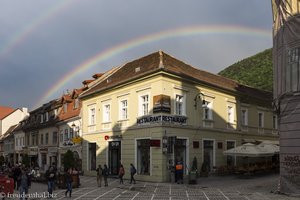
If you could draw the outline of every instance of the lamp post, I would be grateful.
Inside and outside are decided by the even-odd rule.
[[[206,105],[205,99],[204,98],[204,94],[201,92],[200,92],[195,96],[194,101],[194,106],[196,110],[197,108],[197,100],[202,100],[202,107],[205,107]]]

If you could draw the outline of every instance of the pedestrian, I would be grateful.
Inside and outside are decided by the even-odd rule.
[[[20,199],[21,200],[27,199],[26,196],[28,192],[28,176],[25,169],[23,169],[22,168],[21,173],[19,177],[20,183],[19,183]]]
[[[30,168],[25,172],[27,173],[28,181],[28,188],[32,187],[31,186],[32,178],[33,174],[32,176],[32,171]]]
[[[15,186],[14,184],[14,189],[17,189],[18,191],[20,183],[21,170],[18,164],[16,164],[14,168],[12,170],[14,182]]]
[[[46,174],[46,178],[48,185],[48,194],[51,199],[53,195],[54,184],[56,180],[56,174],[54,170],[53,166],[50,166],[48,170],[47,169],[45,176]]]
[[[103,170],[101,165],[98,165],[98,167],[96,171],[97,171],[97,181],[98,187],[102,187],[101,186],[103,175]]]
[[[65,196],[66,198],[69,191],[69,197],[71,197],[72,191],[72,181],[73,183],[72,174],[72,170],[70,167],[70,169],[66,171],[65,178],[66,187],[67,189],[65,193]]]
[[[125,171],[123,166],[121,163],[118,175],[120,179],[120,184],[123,184],[123,177],[125,173]]]
[[[104,180],[105,187],[106,186],[108,186],[107,177],[108,179],[108,168],[106,164],[104,164],[104,169],[103,167],[102,173]]]
[[[134,178],[135,173],[136,175],[136,168],[135,167],[131,162],[130,167],[130,173],[131,177],[130,184],[134,183],[135,185],[136,182]]]
[[[181,184],[179,183],[183,184],[183,166],[182,162],[179,161],[179,163],[178,161],[175,167],[175,171],[177,179],[177,184]]]

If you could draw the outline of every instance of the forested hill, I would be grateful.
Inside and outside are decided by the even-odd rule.
[[[273,77],[272,54],[272,49],[268,49],[255,55],[242,60],[230,66],[218,73],[220,75],[237,81],[242,84],[250,86],[256,88],[272,92],[273,84]]]

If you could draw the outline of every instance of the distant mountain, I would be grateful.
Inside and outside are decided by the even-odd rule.
[[[218,73],[220,75],[237,81],[242,84],[250,86],[256,88],[272,92],[273,90],[273,76],[272,49],[268,49],[255,55],[242,60],[230,66]]]

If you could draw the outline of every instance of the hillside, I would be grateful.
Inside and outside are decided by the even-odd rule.
[[[272,92],[273,84],[273,77],[272,54],[272,49],[268,49],[248,58],[242,60],[230,66],[218,73],[220,75],[237,81],[242,84],[250,86],[256,88]]]

